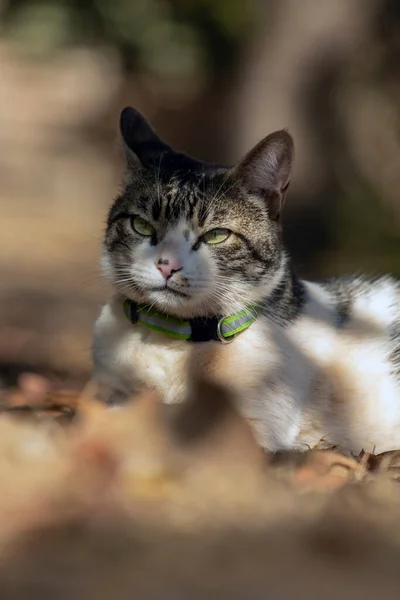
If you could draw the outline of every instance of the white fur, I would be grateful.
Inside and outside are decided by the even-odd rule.
[[[245,417],[250,419],[261,443],[269,449],[300,448],[313,445],[323,438],[356,451],[386,451],[400,446],[400,385],[391,373],[387,329],[394,317],[394,290],[389,280],[358,297],[352,309],[354,317],[340,330],[334,326],[333,302],[329,293],[316,284],[306,283],[309,299],[301,316],[291,325],[283,329],[275,325],[266,317],[261,317],[229,346],[217,343],[191,344],[153,332],[140,325],[132,325],[123,314],[121,297],[117,296],[105,306],[96,324],[94,336],[94,376],[123,397],[129,395],[145,383],[161,391],[166,403],[183,401],[189,389],[191,368],[201,369],[230,388]]]

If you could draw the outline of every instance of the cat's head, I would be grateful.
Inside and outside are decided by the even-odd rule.
[[[127,163],[122,192],[110,210],[104,245],[102,262],[105,275],[118,291],[137,302],[150,304],[161,311],[181,317],[227,315],[266,298],[281,282],[285,272],[286,258],[281,242],[279,218],[289,181],[293,156],[293,141],[287,130],[278,131],[267,136],[233,167],[224,167],[206,164],[174,151],[159,138],[141,114],[130,107],[121,113],[120,128],[126,151]]]

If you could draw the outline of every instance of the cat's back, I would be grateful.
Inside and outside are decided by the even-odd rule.
[[[317,376],[310,391],[310,420],[317,414],[326,422],[334,440],[353,448],[363,448],[371,451],[375,447],[384,450],[398,446],[400,441],[400,284],[392,277],[370,278],[363,276],[356,276],[333,279],[317,283],[306,283],[308,298],[303,317],[297,330],[302,337],[303,346],[313,362],[318,365]]]
[[[348,276],[315,283],[305,283],[308,290],[308,297],[300,327],[305,331],[312,347],[314,337],[316,346],[313,353],[316,360],[324,361],[324,351],[328,360],[349,365],[365,378],[373,372],[400,383],[400,283],[394,278],[387,276],[376,278],[369,278],[365,276]]]
[[[386,276],[371,278],[361,275],[336,278],[319,282],[318,286],[330,297],[330,301],[335,313],[337,327],[345,327],[355,321],[360,327],[364,326],[367,333],[387,333],[393,337],[393,330],[400,327],[400,283],[392,277]]]

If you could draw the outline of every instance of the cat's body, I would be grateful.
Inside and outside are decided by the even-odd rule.
[[[190,365],[195,363],[233,391],[245,416],[251,419],[262,443],[269,449],[295,448],[304,449],[317,443],[321,438],[354,450],[382,451],[400,446],[400,380],[394,354],[400,342],[389,338],[399,319],[392,301],[399,301],[399,291],[392,280],[383,280],[371,286],[366,281],[354,298],[350,281],[348,315],[343,317],[342,304],[336,294],[319,285],[305,283],[305,302],[296,318],[283,326],[275,323],[271,318],[260,316],[254,324],[231,344],[215,347],[218,342],[195,344],[169,338],[140,326],[134,326],[126,319],[122,307],[122,299],[118,296],[104,308],[96,326],[95,337],[96,377],[126,397],[145,384],[159,389],[167,403],[183,401],[188,395]]]
[[[262,445],[271,450],[290,448],[304,449],[323,439],[356,451],[381,451],[400,447],[400,286],[389,277],[371,281],[357,277],[317,284],[302,281],[294,275],[280,240],[279,214],[290,171],[291,138],[285,131],[274,134],[262,142],[234,169],[211,168],[176,154],[154,137],[150,153],[149,136],[156,135],[135,116],[134,124],[144,139],[131,141],[132,129],[122,126],[125,141],[141,159],[143,165],[129,170],[124,191],[110,212],[103,259],[104,270],[119,292],[105,307],[96,324],[94,338],[94,377],[108,386],[117,399],[130,395],[144,385],[158,388],[167,403],[182,402],[188,395],[192,365],[230,389],[244,416],[250,419]],[[132,324],[124,314],[123,303],[126,295],[136,302],[155,305],[158,310],[181,319],[232,314],[255,302],[262,309],[257,319],[228,345],[218,341],[192,343],[150,330],[141,324]],[[167,167],[162,171],[150,157],[166,157]],[[135,219],[140,215],[133,232],[125,221]],[[182,165],[184,176],[175,167]],[[166,290],[170,284],[177,292]]]

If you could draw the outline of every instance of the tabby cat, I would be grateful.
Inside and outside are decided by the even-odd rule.
[[[166,403],[180,403],[189,395],[193,367],[229,389],[243,416],[249,420],[260,443],[267,449],[304,449],[322,440],[357,451],[381,451],[400,447],[400,285],[390,277],[377,278],[351,277],[320,283],[307,282],[296,276],[282,242],[280,217],[290,179],[294,147],[291,135],[285,129],[266,136],[234,167],[207,164],[177,152],[161,140],[141,114],[128,107],[121,114],[120,127],[126,153],[126,168],[122,189],[109,212],[102,257],[103,272],[116,291],[114,297],[104,307],[96,323],[93,342],[94,377],[100,382],[110,404],[118,404],[145,384],[160,390]]]

